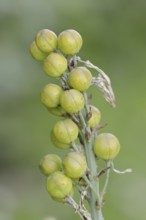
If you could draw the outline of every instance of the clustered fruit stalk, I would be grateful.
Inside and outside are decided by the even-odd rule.
[[[93,219],[93,220],[97,219],[99,220],[103,220],[102,209],[102,202],[103,202],[100,197],[99,185],[99,181],[97,175],[97,165],[95,156],[93,152],[93,150],[94,138],[95,138],[93,134],[91,134],[91,131],[89,125],[88,127],[88,122],[86,122],[86,118],[83,117],[81,113],[80,112],[80,116],[83,127],[84,128],[82,134],[84,142],[85,154],[89,170],[89,178],[88,176],[91,186],[92,186],[89,191],[90,195],[90,200],[89,204],[91,209],[91,215]],[[86,103],[86,106],[88,110],[89,108],[88,103]],[[87,95],[85,92],[84,95],[85,96],[87,97]],[[86,137],[86,133],[87,131],[88,135]],[[87,102],[87,98],[85,98],[85,99]],[[87,114],[89,113],[87,110]],[[90,138],[89,136],[90,134]]]
[[[38,61],[42,61],[44,71],[48,76],[56,79],[57,84],[48,83],[41,92],[41,101],[50,113],[61,118],[53,127],[50,135],[52,144],[59,149],[67,149],[68,151],[65,157],[62,160],[59,155],[48,153],[41,160],[39,166],[42,172],[46,177],[46,188],[51,198],[56,201],[61,202],[70,206],[76,211],[83,220],[104,220],[102,212],[104,201],[104,197],[109,179],[110,169],[112,165],[112,160],[118,155],[120,148],[119,140],[112,133],[99,133],[104,126],[100,125],[101,112],[97,107],[90,104],[91,100],[87,93],[88,88],[94,85],[102,92],[106,101],[113,106],[115,106],[115,100],[109,77],[100,69],[89,61],[85,61],[76,55],[79,51],[83,42],[81,35],[76,31],[71,29],[61,32],[57,38],[55,33],[47,29],[43,29],[37,33],[35,39],[31,45],[30,50],[33,57]],[[99,187],[100,177],[105,173],[106,177],[102,189]],[[78,203],[74,197],[74,190],[80,194],[80,200]],[[101,160],[105,161],[105,167],[99,168],[97,162]],[[92,69],[97,71],[98,75],[94,76],[91,74]]]

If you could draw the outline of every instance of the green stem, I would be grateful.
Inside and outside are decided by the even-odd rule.
[[[90,180],[88,179],[86,175],[82,177],[85,181],[90,189],[95,193],[96,197],[97,199],[98,197],[97,192],[95,191],[92,185]]]
[[[86,129],[86,123],[83,116],[82,112],[79,112],[79,115],[81,123],[83,127],[84,133]]]
[[[96,203],[100,204],[101,199],[100,197],[99,184],[99,180],[96,179],[97,171],[97,167],[94,155],[90,145],[89,143],[87,146],[85,144],[85,153],[87,157],[87,160],[88,166],[90,170],[91,174],[91,182],[92,188],[95,190],[90,189],[90,201],[91,215],[93,220],[103,220],[102,209],[103,208],[99,205],[99,207],[100,208],[96,208]]]
[[[104,186],[101,193],[101,200],[103,200],[104,195],[105,195],[107,187],[109,182],[110,170],[110,163],[112,163],[108,160],[107,162],[107,166],[106,177]]]
[[[71,145],[75,152],[80,152],[79,148],[78,147],[74,141],[73,141]]]
[[[87,93],[85,92],[83,92],[85,102],[85,106],[86,114],[90,113],[89,112],[89,108],[88,101]]]
[[[85,120],[81,112],[80,111],[79,115],[81,123],[83,127],[81,134],[82,135],[82,139],[84,143],[85,154],[86,156],[88,167],[89,168],[91,177],[90,178],[90,185],[92,185],[92,189],[90,186],[90,200],[89,204],[91,209],[91,212],[92,220],[104,220],[102,213],[102,206],[101,208],[100,204],[98,208],[96,207],[97,203],[99,204],[100,200],[101,202],[99,187],[99,179],[98,182],[96,178],[97,174],[97,167],[95,157],[92,149],[94,138],[93,134],[92,136],[91,134],[90,140],[87,141],[86,138],[86,133],[87,125]]]

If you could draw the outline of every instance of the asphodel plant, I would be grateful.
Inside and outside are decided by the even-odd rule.
[[[89,61],[85,61],[77,55],[82,47],[83,41],[81,35],[76,31],[72,29],[66,30],[62,32],[57,36],[54,32],[48,29],[43,29],[38,32],[30,47],[30,51],[34,59],[41,62],[43,70],[48,76],[56,79],[56,83],[49,83],[45,85],[40,94],[40,99],[42,103],[51,115],[58,117],[58,121],[53,125],[50,135],[50,139],[53,146],[63,150],[66,149],[67,153],[63,159],[58,155],[47,152],[40,161],[39,166],[41,171],[46,177],[46,189],[52,199],[72,207],[79,216],[84,220],[103,220],[103,209],[106,191],[109,180],[110,171],[111,169],[118,173],[131,172],[130,168],[122,172],[114,169],[113,160],[118,154],[120,150],[120,144],[118,139],[114,134],[101,132],[105,125],[100,125],[101,114],[99,106],[93,106],[91,96],[88,97],[87,91],[89,87],[96,86],[102,93],[105,100],[113,107],[115,107],[115,97],[112,88],[110,78],[101,69],[94,65]],[[100,178],[103,174],[105,177],[105,181],[99,188]],[[76,202],[75,192],[79,192],[80,200]],[[99,166],[100,161],[104,161],[103,167]]]

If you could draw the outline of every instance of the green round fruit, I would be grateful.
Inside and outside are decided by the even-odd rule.
[[[61,94],[63,91],[61,87],[55,84],[49,83],[51,84],[47,84],[43,89],[41,93],[41,101],[46,107],[51,108],[56,108],[60,103],[60,98]]]
[[[78,135],[78,128],[77,126],[71,119],[67,118],[68,119],[64,119],[57,122],[54,126],[52,131],[57,140],[62,143],[69,144],[73,141],[77,139]]]
[[[92,78],[92,75],[90,71],[85,67],[76,67],[76,68],[72,70],[69,74],[68,81],[69,86],[73,88],[74,89],[81,91],[85,91],[86,90],[90,87]]]
[[[95,140],[94,145],[94,149],[95,155],[104,160],[110,160],[115,158],[119,152],[120,150],[120,145],[119,141],[116,136],[112,135],[114,134],[107,133],[103,133],[99,135],[98,135]]]
[[[54,146],[56,146],[58,148],[63,149],[67,149],[71,147],[71,143],[63,143],[59,141],[58,141],[53,132],[51,132],[51,140]]]
[[[68,153],[65,157],[63,161],[63,166],[65,174],[69,177],[72,178],[76,179],[82,177],[84,174],[87,168],[87,164],[86,159],[84,155],[78,152],[72,152]]]
[[[49,53],[54,51],[55,49],[56,51],[57,43],[57,37],[55,33],[54,32],[47,29],[42,29],[44,30],[41,30],[37,33],[36,38],[35,40],[37,45],[40,50],[46,53]]]
[[[69,55],[73,55],[79,52],[79,51],[82,46],[83,41],[81,35],[76,31],[71,29],[67,29],[69,30],[66,30],[60,33],[58,37],[58,48],[65,54]]]
[[[66,113],[62,107],[60,106],[56,106],[58,107],[51,108],[47,108],[50,113],[56,116],[65,116],[66,114]]]
[[[60,76],[66,71],[67,67],[67,62],[66,58],[62,55],[57,53],[51,52],[53,53],[50,53],[44,61],[44,65],[43,67],[46,74],[53,77],[58,77]]]
[[[101,113],[98,108],[97,108],[94,106],[90,106],[91,117],[90,118],[88,121],[88,124],[90,128],[93,128],[99,124],[101,117]]]
[[[59,201],[63,199],[67,196],[71,194],[73,186],[72,185],[72,180],[68,177],[62,173],[58,171],[50,175],[47,179],[47,183],[46,185],[47,191],[53,199],[58,200],[59,200]]]
[[[30,47],[30,52],[33,58],[37,60],[38,61],[42,61],[46,58],[47,54],[41,51],[37,46],[35,41],[33,41]]]
[[[64,203],[65,199],[66,198],[64,198],[50,197],[52,198],[52,199],[58,202]],[[69,196],[73,197],[74,193],[74,191],[73,186],[71,192],[66,196]]]
[[[84,97],[81,92],[78,92],[80,91],[74,89],[70,89],[70,90],[63,91],[60,97],[60,104],[65,111],[70,114],[74,114],[77,113],[83,109],[85,103],[84,98]]]
[[[39,167],[41,171],[44,175],[48,175],[55,172],[56,171],[58,171],[62,169],[62,161],[60,157],[58,155],[54,154],[50,154],[46,155],[42,158],[40,162]]]

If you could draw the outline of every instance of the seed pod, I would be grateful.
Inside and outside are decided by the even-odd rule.
[[[58,155],[54,154],[50,154],[46,155],[42,158],[40,162],[39,167],[42,173],[47,176],[48,175],[55,172],[56,171],[58,171],[62,169],[62,161],[60,157]]]
[[[84,91],[88,89],[91,84],[92,76],[91,72],[85,67],[77,67],[73,69],[69,74],[68,78],[68,82],[71,88],[72,86],[72,88],[80,91]]]
[[[90,105],[91,116],[89,120],[88,119],[88,124],[90,128],[93,128],[99,124],[101,117],[101,113],[98,108],[97,108],[94,106],[92,106]]]
[[[58,106],[60,102],[60,98],[62,91],[63,91],[61,87],[55,84],[50,84],[52,83],[48,84],[43,88],[43,89],[41,93],[41,101],[46,107],[50,108],[54,108]]]
[[[53,77],[58,77],[60,76],[66,71],[67,67],[67,62],[66,58],[62,55],[57,53],[51,52],[53,53],[50,53],[44,61],[44,65],[43,67],[46,74]]]
[[[73,114],[77,113],[83,109],[85,103],[84,98],[81,92],[78,91],[74,89],[70,89],[70,90],[63,91],[60,97],[60,104],[65,111],[70,114]]]
[[[54,146],[55,146],[61,149],[67,149],[71,147],[71,144],[69,143],[63,143],[59,141],[58,141],[53,132],[51,132],[51,140]]]
[[[112,135],[114,134],[107,133],[103,133],[99,135],[98,135],[95,140],[94,145],[94,151],[96,155],[97,156],[102,159],[105,160],[110,160],[115,158],[119,152],[120,150],[120,145],[119,141],[116,136]]]
[[[56,116],[65,116],[66,114],[66,113],[62,107],[60,106],[58,106],[54,108],[47,108],[50,113]]]
[[[38,61],[43,61],[47,56],[47,54],[41,51],[37,46],[35,41],[33,41],[30,47],[30,50],[32,57]]]
[[[52,131],[57,140],[62,143],[69,144],[73,141],[78,137],[78,128],[76,124],[70,119],[66,118],[68,119],[61,120],[57,122],[54,126]]]
[[[59,172],[56,172],[50,175],[47,179],[47,183],[46,185],[47,191],[51,196],[52,197],[57,200],[61,200],[65,198],[66,196],[70,195],[70,194],[72,191],[72,180],[68,177],[62,173],[58,171]]]
[[[79,52],[80,49],[82,45],[83,41],[81,36],[77,31],[70,29],[68,30],[66,30],[60,33],[58,37],[58,48],[65,54],[69,55],[73,55]]]
[[[54,51],[55,49],[56,51],[57,43],[57,37],[55,33],[54,32],[47,29],[42,29],[44,30],[41,30],[37,33],[36,38],[35,40],[37,45],[40,50],[46,53],[49,53]]]
[[[80,153],[76,152],[71,152],[69,153],[65,156],[65,157],[63,161],[63,166],[65,173],[68,177],[76,179],[77,178],[79,178],[83,176],[86,170],[87,166],[86,159],[84,155]]]
[[[59,202],[63,203],[65,199],[66,198],[59,198],[51,196],[52,199],[58,202]],[[71,196],[71,198],[74,194],[74,190],[72,186],[71,192],[66,196]]]

